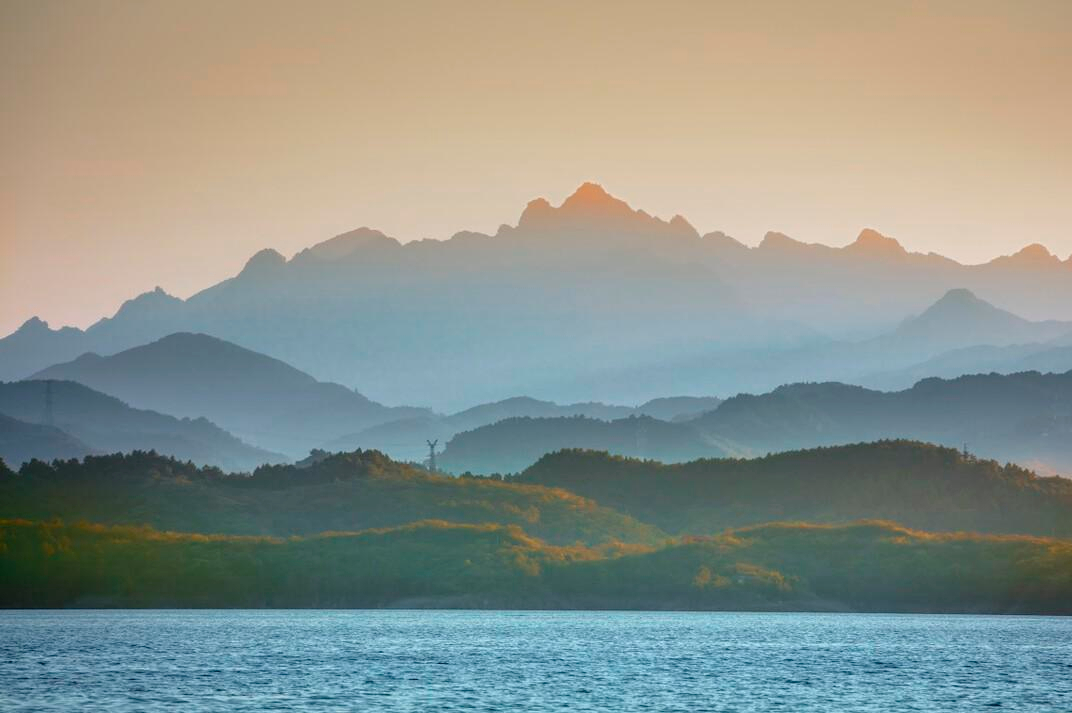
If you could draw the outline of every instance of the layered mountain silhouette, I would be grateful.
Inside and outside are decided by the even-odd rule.
[[[698,458],[722,456],[727,454],[718,438],[706,435],[688,423],[672,423],[644,416],[606,421],[579,416],[550,418],[511,418],[458,434],[449,441],[437,464],[452,473],[470,472],[479,474],[520,472],[545,454],[566,448],[576,448],[606,451],[619,455],[669,462],[681,462]]]
[[[298,457],[324,442],[372,425],[430,413],[426,409],[390,408],[374,402],[355,391],[337,384],[318,382],[314,378],[278,360],[204,334],[176,333],[148,344],[105,357],[89,352],[70,362],[52,366],[34,374],[33,379],[67,379],[119,398],[133,406],[190,418],[205,417],[252,444]]]
[[[895,438],[921,440],[957,448],[964,447],[982,456],[1063,473],[1072,473],[1072,371],[1061,374],[1029,372],[1008,375],[994,374],[969,375],[947,380],[936,378],[923,379],[907,391],[881,392],[839,383],[790,384],[763,395],[740,395],[724,402],[719,408],[688,423],[694,428],[731,446],[738,455],[752,456],[787,450]]]
[[[79,459],[94,452],[92,448],[69,434],[53,426],[35,423],[29,423],[15,419],[0,413],[0,459],[10,467],[17,468],[22,464],[35,458],[43,461]]]
[[[331,451],[345,451],[360,448],[375,448],[403,460],[423,460],[426,454],[426,441],[436,440],[443,444],[459,433],[491,425],[505,420],[518,418],[547,419],[579,416],[604,421],[613,421],[633,416],[646,416],[668,421],[689,419],[717,407],[721,400],[715,397],[666,397],[655,399],[635,407],[589,402],[563,405],[527,397],[514,397],[497,402],[475,406],[457,413],[443,416],[431,414],[381,424],[325,443],[323,449]]]
[[[789,349],[719,350],[700,357],[669,357],[662,368],[607,373],[599,377],[608,384],[642,379],[648,385],[667,391],[681,391],[690,388],[719,393],[762,392],[784,384],[805,381],[838,381],[903,390],[926,376],[953,376],[990,370],[988,360],[959,359],[948,356],[959,350],[990,351],[1032,345],[1019,353],[1029,355],[1072,338],[1072,322],[1028,320],[992,305],[964,288],[952,288],[919,314],[910,317],[880,335],[857,341],[832,341]],[[1061,352],[1054,351],[1040,357],[1038,365],[1048,371],[1067,371],[1072,365]],[[945,369],[928,370],[931,360],[950,360]],[[1020,370],[1035,368],[1025,362]],[[996,370],[1010,372],[1016,368]]]
[[[893,439],[909,439],[958,448],[968,447],[972,453],[1053,473],[1072,474],[1072,371],[1062,374],[1032,372],[964,376],[949,380],[929,378],[904,391],[884,392],[836,382],[790,384],[760,395],[741,394],[727,400],[714,409],[687,421],[668,422],[647,418],[628,418],[608,422],[582,418],[509,419],[461,433],[448,442],[439,463],[451,472],[518,473],[547,453],[574,448],[606,451],[615,455],[677,463],[695,459],[729,456],[750,458],[783,451]]]
[[[10,450],[13,465],[17,459],[37,458],[43,460],[59,457],[78,457],[90,452],[156,451],[204,465],[211,465],[234,471],[248,471],[264,463],[284,460],[283,456],[250,446],[206,419],[177,418],[153,411],[132,408],[118,399],[71,381],[30,381],[0,383],[0,414],[8,417],[0,422],[0,441],[15,441],[19,451]],[[44,425],[50,409],[52,424]],[[31,431],[26,426],[40,426]]]
[[[852,374],[831,359],[830,342],[845,343],[845,336],[893,331],[907,314],[919,314],[951,288],[963,288],[1032,320],[1063,318],[1072,300],[1072,265],[1036,245],[983,265],[965,266],[940,256],[909,253],[895,240],[868,229],[844,249],[804,243],[774,232],[752,249],[719,232],[702,236],[681,216],[665,221],[630,206],[587,183],[557,207],[540,198],[530,203],[515,226],[503,226],[494,236],[464,231],[445,241],[422,240],[403,244],[368,227],[344,234],[285,258],[271,249],[257,253],[237,275],[182,301],[157,290],[127,301],[115,315],[84,330],[53,330],[35,319],[0,341],[0,378],[22,378],[90,351],[108,356],[178,332],[204,333],[282,360],[320,380],[341,383],[383,403],[417,403],[444,410],[524,392],[564,403],[594,401],[638,403],[668,393],[725,393],[768,389],[786,381],[857,376],[902,368],[938,356],[938,351],[996,341],[993,335],[962,333],[985,342],[962,343],[936,332],[907,334],[921,349],[896,351]],[[825,365],[839,370],[824,377]]]

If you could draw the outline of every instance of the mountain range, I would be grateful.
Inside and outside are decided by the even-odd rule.
[[[424,408],[383,406],[340,384],[324,383],[280,361],[207,335],[179,333],[109,356],[87,353],[72,361],[47,367],[30,377],[35,380],[71,380],[120,399],[134,407],[189,418],[204,417],[253,445],[299,458],[316,447],[338,452],[373,447],[403,459],[420,460],[426,455],[426,441],[438,439],[446,443],[454,434],[514,417],[584,416],[606,420],[635,415],[659,415],[667,420],[695,416],[720,404],[715,397],[664,397],[635,407],[589,402],[563,405],[526,397],[515,397],[442,416]]]
[[[1055,370],[1069,365],[1059,356],[1072,354],[1067,322],[1029,321],[987,303],[966,290],[955,288],[921,313],[882,335],[849,344],[835,343],[783,352],[782,364],[812,361],[824,376],[835,351],[864,371],[895,357],[905,361],[933,351],[941,355],[914,367],[922,378],[912,386],[887,393],[840,382],[791,383],[768,392],[741,394],[724,401],[714,397],[662,397],[635,407],[591,402],[563,404],[519,396],[443,415],[426,408],[384,406],[342,385],[321,382],[281,361],[207,335],[180,333],[106,357],[91,353],[37,372],[34,379],[76,381],[139,408],[190,419],[206,418],[254,446],[297,460],[314,448],[329,451],[375,448],[405,461],[423,461],[429,440],[445,447],[438,464],[451,472],[519,472],[545,454],[562,448],[586,448],[673,463],[701,457],[761,455],[781,450],[891,438],[920,439],[951,446],[969,445],[979,454],[1027,464],[1048,473],[1072,470],[1072,452],[1063,444],[1070,431],[1068,409],[1062,400],[1069,374],[990,375],[944,381],[930,378],[926,367],[944,362],[947,371],[958,375],[973,365],[972,355],[1008,354],[1010,366],[1049,354]],[[70,433],[98,451],[109,441],[97,433],[92,439],[76,429]],[[35,401],[29,411],[7,414],[31,422],[40,422],[41,401]],[[772,356],[751,365],[777,373]],[[201,454],[199,462],[223,463]],[[260,463],[239,459],[245,469]],[[860,380],[881,378],[880,371]],[[44,447],[38,458],[53,453]]]
[[[28,459],[78,458],[87,454],[140,450],[153,450],[204,465],[213,465],[232,471],[248,471],[264,463],[286,460],[284,456],[251,446],[204,418],[179,418],[149,410],[135,409],[118,399],[71,381],[20,381],[0,384],[0,433],[0,458],[13,467]]]
[[[868,229],[844,249],[803,243],[772,231],[753,249],[721,233],[700,234],[680,215],[666,222],[634,208],[587,183],[557,207],[539,198],[528,205],[515,226],[503,226],[493,236],[463,231],[446,241],[422,240],[403,244],[367,227],[344,234],[285,258],[271,249],[254,254],[240,273],[182,301],[158,289],[125,302],[116,314],[84,330],[54,329],[34,318],[0,341],[0,378],[22,378],[90,351],[108,356],[180,332],[207,334],[284,361],[320,381],[342,383],[383,404],[414,403],[445,411],[521,393],[561,402],[604,401],[638,403],[669,393],[732,393],[770,389],[789,381],[863,378],[869,374],[907,368],[948,350],[978,345],[993,332],[962,330],[955,340],[937,319],[928,331],[925,320],[896,338],[913,346],[857,345],[858,338],[895,332],[907,315],[920,314],[950,289],[963,288],[1036,322],[1032,329],[1012,329],[998,345],[1054,337],[1072,302],[1072,262],[1058,259],[1038,244],[982,265],[962,265],[939,255],[907,252],[897,241]]]
[[[957,448],[966,448],[980,456],[1014,462],[1048,473],[1072,473],[1072,370],[1062,374],[1025,373],[972,375],[950,379],[928,378],[903,391],[882,392],[837,382],[788,384],[765,394],[740,394],[693,419],[673,423],[635,418],[604,422],[573,418],[539,419],[510,419],[456,435],[446,446],[439,464],[453,472],[519,472],[546,453],[567,448],[584,448],[674,463],[705,457],[754,457],[783,451],[894,438],[920,440]]]
[[[445,444],[460,433],[512,419],[547,420],[580,417],[584,420],[571,421],[575,427],[583,425],[604,430],[609,435],[616,427],[607,428],[592,422],[615,421],[639,416],[646,417],[645,422],[655,419],[666,421],[688,420],[716,407],[722,402],[718,397],[660,397],[635,407],[594,402],[561,404],[525,397],[514,397],[497,402],[478,405],[457,413],[444,416],[433,414],[384,423],[325,443],[322,448],[331,451],[345,451],[357,448],[375,448],[403,460],[423,460],[426,455],[426,441],[435,441]],[[593,441],[578,433],[577,438],[591,446]],[[531,451],[516,461],[528,464]],[[455,448],[448,460],[462,447],[455,441]],[[604,447],[610,448],[610,441],[605,441]]]
[[[207,335],[179,333],[109,356],[87,353],[70,362],[55,365],[33,374],[32,379],[72,380],[121,399],[133,406],[187,418],[205,417],[251,444],[299,457],[327,441],[381,423],[431,414],[427,409],[385,407],[342,385],[321,382],[278,360]]]

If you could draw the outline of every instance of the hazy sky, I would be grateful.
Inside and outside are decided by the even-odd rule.
[[[0,0],[0,335],[36,313],[52,323],[84,326],[113,311],[123,299],[158,285],[182,297],[236,272],[254,251],[272,246],[286,255],[345,230],[368,224],[404,240],[513,223],[528,200],[543,195],[557,203],[584,180],[596,180],[618,196],[661,216],[683,213],[700,231],[722,230],[752,245],[773,229],[804,240],[842,245],[869,225],[909,246],[974,263],[1040,241],[1064,258],[1072,248],[1072,2],[599,2],[205,2]]]

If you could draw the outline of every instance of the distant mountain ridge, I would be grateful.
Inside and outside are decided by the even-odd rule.
[[[927,378],[905,391],[881,392],[839,383],[807,383],[786,385],[762,395],[740,395],[726,400],[719,408],[688,423],[699,431],[733,445],[739,455],[750,456],[782,451],[893,438],[920,440],[956,448],[965,447],[982,456],[1062,473],[1072,473],[1072,371],[1061,374],[1032,372],[1012,374],[976,374],[949,379]]]
[[[281,361],[204,334],[177,333],[105,358],[89,352],[70,362],[52,366],[34,374],[33,379],[68,379],[117,397],[134,406],[190,418],[203,416],[251,443],[299,457],[325,441],[371,425],[430,413],[426,409],[385,407],[339,384],[323,383]]]
[[[635,416],[644,416],[666,421],[693,418],[718,406],[722,400],[716,397],[662,397],[634,407],[593,402],[569,404],[558,404],[529,397],[513,397],[495,403],[483,404],[446,416],[431,415],[419,416],[381,424],[325,443],[322,448],[331,451],[344,451],[359,448],[374,448],[401,459],[422,461],[427,453],[426,441],[437,440],[442,446],[459,433],[482,428],[503,421],[516,418],[539,419],[582,417],[593,420],[613,421]]]
[[[719,232],[702,236],[681,216],[665,221],[630,207],[594,184],[585,184],[557,208],[541,198],[528,204],[516,226],[504,226],[493,236],[464,231],[445,241],[422,240],[403,244],[369,228],[357,229],[302,251],[288,260],[274,250],[259,251],[237,275],[182,301],[157,290],[126,302],[117,313],[85,330],[52,330],[34,319],[0,341],[0,378],[21,378],[89,351],[107,356],[179,331],[208,334],[283,360],[321,380],[355,386],[371,398],[387,403],[421,403],[441,410],[524,392],[561,402],[609,401],[638,403],[665,393],[726,393],[714,380],[683,390],[669,377],[678,362],[696,361],[727,374],[723,384],[739,381],[732,362],[752,350],[765,356],[849,333],[878,332],[921,310],[948,290],[963,287],[1018,314],[1036,318],[1068,318],[1072,295],[1072,262],[1056,258],[1039,245],[982,265],[965,266],[937,255],[909,253],[893,239],[868,229],[844,249],[803,243],[773,232],[752,249]],[[747,388],[770,388],[777,385],[746,374]],[[900,362],[880,365],[872,371],[909,367]],[[929,352],[910,355],[916,363],[938,355]]]
[[[248,471],[262,464],[284,460],[283,456],[248,445],[204,418],[180,419],[153,411],[132,408],[118,399],[72,381],[20,381],[0,384],[0,415],[8,416],[8,420],[0,421],[0,440],[9,437],[16,438],[23,458],[79,457],[89,452],[127,452],[135,450],[152,450],[203,465],[211,465],[234,471]],[[40,425],[45,416],[50,395],[54,425],[34,429],[38,437],[32,440],[26,432],[27,425]],[[57,451],[58,445],[70,452]],[[69,441],[57,444],[65,436]]]
[[[78,439],[53,426],[35,423],[29,423],[15,419],[0,413],[0,461],[16,469],[22,464],[35,458],[46,462],[58,459],[79,459],[93,453],[93,449]]]
[[[1029,372],[1008,375],[980,374],[949,379],[925,378],[906,391],[882,392],[839,382],[789,384],[759,395],[740,394],[690,420],[670,422],[632,418],[606,422],[580,418],[510,419],[458,434],[447,444],[439,463],[451,472],[521,472],[546,453],[575,448],[604,451],[615,455],[678,463],[702,458],[763,456],[772,453],[890,439],[908,439],[957,448],[969,447],[972,453],[1052,473],[1072,474],[1072,373],[1061,374]]]
[[[670,462],[678,462],[727,454],[717,439],[706,435],[686,423],[672,423],[644,416],[605,421],[579,416],[541,418],[510,418],[458,434],[448,442],[438,462],[441,467],[456,474],[468,471],[475,473],[514,473],[522,471],[545,454],[565,448],[578,448],[608,451],[620,455]]]

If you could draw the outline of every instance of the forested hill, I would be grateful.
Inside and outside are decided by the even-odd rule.
[[[650,543],[660,541],[665,536],[655,528],[568,492],[536,486],[440,476],[393,461],[374,450],[331,455],[309,466],[262,466],[250,476],[232,475],[149,453],[86,457],[82,462],[28,463],[16,473],[0,471],[0,518],[52,519],[113,524],[147,524],[157,528],[186,532],[281,536],[396,526],[428,518],[460,523],[518,525],[528,533],[553,543],[622,541]]]
[[[834,527],[793,524],[774,524],[723,533],[714,538],[688,538],[661,548],[551,546],[527,535],[518,527],[423,522],[393,529],[290,538],[184,535],[139,528],[0,520],[0,607],[410,607],[850,611],[1072,614],[1072,542],[1058,539],[922,533],[879,521]]]
[[[756,459],[710,459],[675,465],[617,457],[599,452],[568,450],[546,456],[519,476],[520,482],[564,488],[674,533],[710,534],[731,527],[781,520],[842,523],[860,518],[880,518],[931,531],[967,531],[1072,536],[1072,481],[1056,477],[1042,478],[1021,467],[968,457],[953,449],[907,441],[881,442],[787,452]]]

